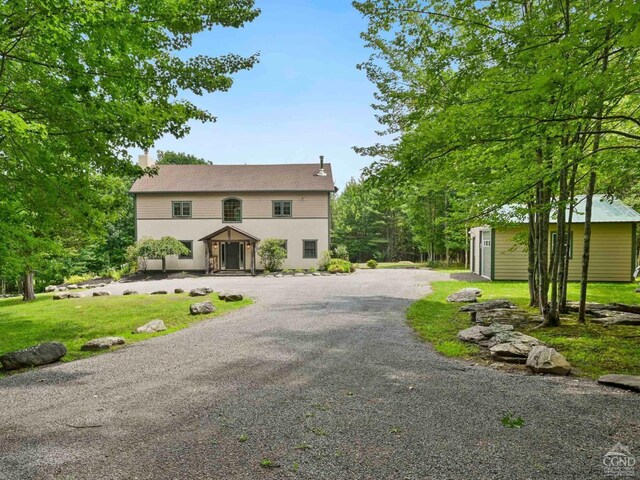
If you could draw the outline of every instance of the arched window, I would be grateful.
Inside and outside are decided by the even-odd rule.
[[[230,198],[223,200],[223,222],[242,222],[242,201],[238,199],[234,198]]]

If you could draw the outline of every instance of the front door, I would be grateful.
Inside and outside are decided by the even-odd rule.
[[[226,244],[226,270],[238,270],[240,267],[240,262],[239,255],[240,249],[239,242],[230,242]]]

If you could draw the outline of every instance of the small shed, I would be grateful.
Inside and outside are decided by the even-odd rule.
[[[618,282],[633,282],[633,273],[637,264],[637,225],[640,221],[640,213],[616,199],[611,200],[602,195],[594,195],[592,214],[592,226],[589,271],[589,281]],[[484,226],[472,228],[470,232],[470,267],[472,272],[491,280],[527,280],[528,258],[526,243],[528,228],[526,219],[511,217],[507,226]],[[569,281],[580,281],[584,227],[584,199],[580,199],[574,211],[570,237]],[[558,231],[553,222],[550,227],[549,249]]]

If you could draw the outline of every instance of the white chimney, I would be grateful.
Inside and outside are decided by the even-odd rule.
[[[151,157],[148,150],[145,150],[143,155],[139,155],[138,158],[138,165],[142,168],[147,168],[152,166],[155,165],[155,162]]]
[[[321,155],[319,158],[320,158],[320,169],[318,173],[317,172],[317,176],[325,176],[327,175],[325,171],[324,170],[324,156]]]

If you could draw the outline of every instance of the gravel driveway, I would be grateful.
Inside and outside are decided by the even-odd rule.
[[[404,321],[405,307],[429,291],[429,282],[446,276],[434,272],[410,270],[365,270],[343,277],[185,279],[110,286],[112,293],[129,288],[148,292],[164,288],[210,286],[218,290],[236,290],[256,298],[255,305],[164,337],[155,338],[103,355],[0,379],[0,479],[58,478],[63,479],[229,479],[292,478],[319,479],[460,479],[603,478],[603,455],[619,441],[629,447],[640,465],[640,395],[609,389],[584,380],[510,374],[442,357],[418,339]],[[522,429],[505,428],[500,420],[509,411],[526,421]],[[272,468],[261,467],[262,459],[271,460]]]

